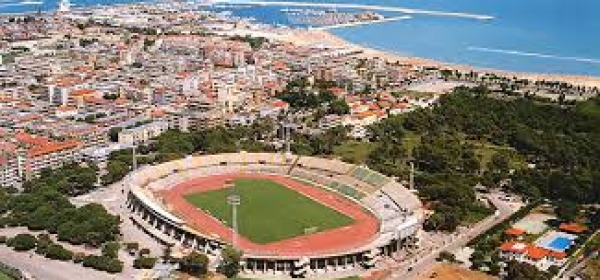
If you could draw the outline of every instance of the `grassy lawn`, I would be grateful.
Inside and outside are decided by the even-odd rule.
[[[490,213],[481,212],[477,211],[469,211],[461,224],[466,225],[473,225],[491,215],[490,214]]]
[[[238,227],[239,233],[257,244],[266,244],[304,234],[306,229],[313,228],[315,232],[345,226],[352,223],[353,219],[317,202],[273,181],[260,179],[238,179],[234,181],[236,192],[241,197],[241,204],[238,208]],[[226,202],[227,196],[231,194],[231,188],[187,195],[186,200],[201,209],[224,222],[227,226],[231,226],[231,208]]]
[[[354,164],[358,164],[365,163],[367,158],[369,154],[374,148],[374,143],[355,141],[348,141],[334,148],[334,154],[340,157],[344,161],[349,162]]]
[[[417,134],[410,132],[406,132],[405,136],[402,139],[403,145],[406,149],[409,157],[412,156],[412,153],[415,147],[419,145],[421,141],[421,136]]]
[[[587,101],[578,103],[576,107],[577,111],[582,114],[593,117],[600,117],[600,98],[595,97],[597,98],[591,98]]]
[[[511,161],[510,163],[511,167],[517,169],[525,166],[525,159],[521,156],[515,152],[515,150],[511,147],[494,145],[494,144],[471,140],[472,141],[468,141],[474,145],[475,145],[475,152],[481,159],[481,165],[485,167],[491,160],[492,156],[498,152],[502,151],[506,151],[511,153]]]
[[[392,94],[397,97],[408,96],[416,99],[423,98],[430,98],[434,96],[435,94],[436,93],[429,92],[425,92],[410,90],[404,90],[406,91],[396,92]]]
[[[14,280],[14,278],[13,278],[8,275],[4,273],[0,272],[0,280]]]

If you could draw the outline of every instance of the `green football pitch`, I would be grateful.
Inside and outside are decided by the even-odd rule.
[[[241,202],[237,209],[238,232],[256,244],[265,244],[289,238],[307,233],[317,232],[345,226],[353,223],[353,219],[333,209],[323,205],[293,190],[267,179],[234,179],[235,193],[240,196]],[[227,203],[227,197],[234,192],[232,188],[189,194],[185,198],[190,203],[222,221],[228,226],[232,227],[232,209]]]

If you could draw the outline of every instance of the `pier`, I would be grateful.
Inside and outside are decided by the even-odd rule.
[[[272,1],[224,1],[229,4],[234,5],[248,5],[271,6],[302,7],[306,7],[334,9],[358,9],[376,11],[398,12],[413,15],[420,15],[418,14],[434,16],[454,17],[480,20],[490,20],[494,19],[494,16],[474,14],[455,12],[451,12],[437,11],[397,7],[373,5],[354,4],[346,3],[322,3],[300,2]]]
[[[412,18],[411,16],[407,15],[403,16],[401,16],[385,18],[376,20],[357,21],[355,22],[342,23],[333,25],[317,27],[313,27],[309,29],[318,30],[329,30],[339,28],[343,28],[364,25],[395,21],[406,20]]]

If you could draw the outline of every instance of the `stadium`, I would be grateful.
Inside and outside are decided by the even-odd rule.
[[[421,203],[415,195],[394,180],[367,168],[330,159],[275,153],[240,153],[197,156],[141,168],[131,174],[126,182],[129,188],[126,207],[132,212],[131,219],[148,234],[163,243],[201,251],[217,257],[224,246],[233,245],[243,251],[242,271],[245,275],[261,277],[272,276],[313,277],[329,273],[374,267],[380,260],[395,256],[415,245],[423,217]]]

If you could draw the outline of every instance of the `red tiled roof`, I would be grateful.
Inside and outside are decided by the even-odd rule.
[[[281,100],[275,100],[270,104],[274,107],[279,108],[285,108],[289,106],[290,105],[286,102]]]
[[[564,252],[552,251],[548,251],[548,256],[552,257],[556,259],[563,259],[567,257],[567,254]]]
[[[505,242],[500,246],[500,250],[506,252],[520,253],[524,253],[527,251],[528,245],[524,244],[525,243],[513,242]]]
[[[95,93],[95,91],[90,89],[76,89],[78,90],[73,90],[71,93],[71,95],[76,96],[85,96],[90,95]]]
[[[81,142],[73,140],[68,140],[63,142],[52,142],[45,145],[35,147],[31,149],[27,152],[27,157],[36,157],[57,152],[68,149],[73,149],[83,144]]]
[[[577,223],[562,223],[561,225],[560,223],[559,229],[566,232],[578,234],[583,232],[588,229],[587,228],[587,227]]]
[[[50,139],[45,137],[33,136],[29,134],[21,132],[14,135],[15,139],[20,142],[25,144],[34,145],[44,145],[50,142]]]
[[[402,103],[398,103],[394,105],[394,108],[404,109],[410,107],[410,104],[401,102]]]
[[[156,108],[158,109],[155,109],[151,110],[150,115],[152,117],[161,117],[165,115],[165,114],[164,110],[160,109]]]
[[[17,147],[15,144],[8,142],[0,142],[0,151],[2,151],[12,153],[16,153],[17,149]]]
[[[56,107],[56,112],[66,112],[74,111],[78,110],[74,107],[70,106],[61,106],[57,108]]]
[[[527,256],[532,259],[537,260],[541,259],[547,256],[548,256],[549,252],[548,250],[534,246],[530,245],[527,249]]]
[[[521,229],[512,227],[514,228],[510,228],[504,231],[505,234],[513,236],[519,236],[525,234],[525,231]]]

